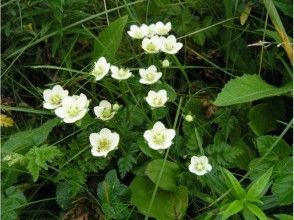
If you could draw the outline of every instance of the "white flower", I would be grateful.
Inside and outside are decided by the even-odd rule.
[[[156,92],[152,90],[148,92],[148,96],[145,98],[147,102],[151,107],[156,108],[164,106],[168,99],[167,95],[167,91],[163,89],[164,90],[158,90],[160,91]]]
[[[156,122],[151,130],[148,130],[144,132],[144,137],[145,139],[148,143],[149,147],[155,150],[166,149],[170,147],[173,143],[172,141],[176,134],[174,129],[169,129],[165,128],[164,124],[158,121],[159,122]]]
[[[139,27],[135,25],[131,25],[130,28],[131,29],[127,32],[132,38],[137,39],[141,39],[148,35],[148,33],[149,29],[147,25],[144,24]]]
[[[104,57],[100,57],[95,63],[94,65],[94,69],[92,70],[91,75],[95,76],[96,81],[101,80],[109,71],[110,67],[110,63],[107,63],[106,59]]]
[[[189,171],[196,174],[197,175],[203,175],[212,170],[212,166],[208,163],[208,158],[206,156],[202,156],[198,157],[197,156],[193,156],[191,159],[191,164],[189,166]]]
[[[171,29],[171,23],[169,22],[165,24],[163,24],[163,23],[159,21],[159,23],[158,21],[155,25],[155,31],[157,35],[164,35],[168,34],[168,33]]]
[[[119,70],[119,68],[115,66],[111,66],[110,68],[112,73],[111,76],[112,77],[118,80],[123,80],[127,79],[132,76],[132,72],[128,71],[130,70],[126,68],[120,68]]]
[[[183,46],[183,44],[176,41],[176,39],[174,35],[170,35],[166,38],[162,37],[161,36],[162,42],[161,50],[166,53],[171,54],[176,54]]]
[[[156,33],[156,25],[154,24],[150,24],[148,27],[147,35],[145,36],[150,37],[151,37],[155,35]]]
[[[113,111],[111,103],[105,100],[102,100],[99,104],[99,106],[94,107],[94,112],[98,119],[104,120],[105,121],[113,118],[116,112],[117,111]]]
[[[170,66],[170,64],[169,60],[165,59],[161,62],[163,68],[165,68]]]
[[[89,100],[87,98],[82,92],[79,96],[75,95],[66,97],[62,100],[62,104],[60,108],[55,109],[55,113],[58,117],[62,118],[65,123],[73,123],[83,118],[88,111]]]
[[[106,157],[109,152],[117,148],[117,147],[119,143],[119,135],[115,132],[110,132],[112,131],[106,128],[102,128],[99,133],[91,133],[89,137],[90,143],[92,147],[91,152],[93,156],[95,156],[102,157],[100,156]]]
[[[43,92],[43,96],[44,100],[43,107],[47,109],[55,109],[60,106],[63,99],[68,96],[68,90],[64,90],[60,85],[55,85],[51,90],[49,89],[45,89]]]
[[[151,54],[155,53],[159,53],[161,48],[162,43],[162,39],[160,37],[156,36],[152,36],[151,38],[144,38],[142,42],[142,47],[147,53],[151,53]]]
[[[162,74],[161,72],[157,72],[157,68],[153,65],[152,64],[149,68],[145,69],[139,69],[139,73],[141,77],[141,79],[139,81],[140,83],[145,84],[152,84],[156,82],[161,78]]]

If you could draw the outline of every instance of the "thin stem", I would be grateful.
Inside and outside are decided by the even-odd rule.
[[[151,209],[157,192],[159,185],[159,183],[162,177],[165,165],[170,149],[171,148],[168,148],[165,154],[165,155],[164,159],[163,164],[160,171],[158,180],[157,181],[154,189],[152,195],[148,210],[147,214],[144,219],[147,220],[148,220]],[[180,111],[183,99],[183,97],[181,97],[179,101],[178,109],[177,110],[175,120],[173,125],[173,129],[176,129],[178,120],[179,118]]]
[[[265,21],[263,34],[262,38],[262,42],[266,41],[265,40],[265,34],[267,26],[268,20],[269,11],[267,9],[266,17]],[[258,73],[260,76],[261,72],[262,65],[263,55],[264,49],[264,45],[262,45],[261,48],[260,60],[259,65],[259,69]]]

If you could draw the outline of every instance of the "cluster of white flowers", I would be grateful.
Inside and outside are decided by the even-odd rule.
[[[60,85],[56,85],[51,89],[47,89],[43,91],[43,96],[44,100],[43,107],[47,109],[54,110],[55,114],[59,117],[66,123],[73,123],[83,118],[88,111],[89,101],[86,96],[82,93],[78,96],[77,95],[69,96],[68,94],[68,90],[64,90]]]
[[[137,39],[143,39],[142,42],[142,47],[146,53],[155,54],[153,53],[158,53],[161,51],[168,54],[175,54],[183,47],[183,43],[177,42],[176,38],[174,35],[170,35],[166,37],[163,35],[167,35],[171,29],[171,23],[169,22],[165,24],[159,21],[155,24],[152,24],[148,26],[146,24],[140,25],[142,26],[131,25],[129,30],[128,33],[132,38]]]
[[[56,115],[61,118],[66,123],[73,123],[82,119],[89,110],[89,101],[84,94],[69,96],[68,91],[63,89],[59,84],[50,89],[46,89],[43,93],[44,101],[43,108],[54,110]],[[177,42],[176,38],[173,34],[166,37],[171,29],[171,22],[165,23],[159,22],[148,26],[144,24],[140,26],[132,25],[127,33],[133,38],[138,39],[142,39],[142,48],[148,53],[157,53],[161,51],[168,54],[175,54],[183,47],[182,43]],[[108,153],[118,148],[120,137],[118,133],[112,131],[107,128],[103,128],[97,133],[91,133],[89,139],[91,146],[91,152],[93,156],[102,157],[106,157]],[[151,130],[146,130],[143,135],[150,148],[154,150],[164,150],[169,148],[173,143],[176,133],[175,129],[168,129],[161,121],[156,121]],[[128,68],[118,67],[107,62],[106,57],[100,57],[95,63],[91,73],[97,81],[102,80],[111,70],[111,77],[119,81],[129,79],[133,74]],[[101,100],[99,105],[94,107],[94,113],[98,120],[106,121],[112,119],[120,108],[118,104],[112,104],[106,100]],[[154,64],[145,69],[140,67],[139,72],[140,77],[139,82],[145,85],[151,85],[159,81],[162,76],[162,72],[158,71]],[[158,91],[150,90],[145,100],[151,108],[159,108],[164,106],[168,100],[168,93],[164,88]],[[207,156],[192,156],[189,171],[198,175],[203,175],[212,170],[211,166],[208,162]],[[187,122],[193,122],[193,116],[189,114],[184,117]],[[162,61],[162,68],[169,67],[169,61],[166,59]]]

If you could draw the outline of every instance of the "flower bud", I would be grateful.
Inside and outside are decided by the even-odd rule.
[[[162,61],[162,67],[164,67],[165,68],[170,66],[170,62],[166,59]]]
[[[185,120],[188,122],[192,122],[194,119],[195,118],[191,115],[189,114],[185,116]]]
[[[120,105],[116,103],[113,105],[113,111],[118,111],[120,109]]]

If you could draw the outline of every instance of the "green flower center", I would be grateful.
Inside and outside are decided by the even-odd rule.
[[[153,104],[156,105],[162,105],[162,98],[160,97],[155,97],[153,100]]]
[[[166,49],[169,50],[175,49],[174,48],[174,44],[172,43],[167,43],[166,45]]]
[[[73,117],[78,115],[80,111],[80,110],[78,106],[72,106],[68,108],[67,112],[69,116]]]
[[[162,133],[158,133],[154,135],[153,138],[154,143],[159,144],[163,144],[163,143],[165,140],[165,135]]]
[[[146,80],[151,81],[155,80],[153,79],[155,78],[153,73],[147,73],[145,76]]]
[[[109,108],[104,108],[101,115],[102,115],[103,118],[107,118],[111,117],[112,113],[111,109]]]
[[[150,42],[147,46],[146,49],[149,51],[155,51],[156,49],[156,45],[155,47],[154,43]]]
[[[201,171],[205,168],[204,167],[203,163],[200,162],[195,164],[195,169],[199,171]]]
[[[121,69],[118,71],[118,75],[121,77],[124,77],[126,75],[127,71],[126,69]]]
[[[98,152],[106,150],[110,147],[110,143],[109,139],[104,138],[100,140],[99,140],[97,144],[98,146],[96,151]]]
[[[52,96],[50,100],[51,102],[51,104],[56,105],[60,104],[61,100],[60,96],[59,95],[56,95]]]

